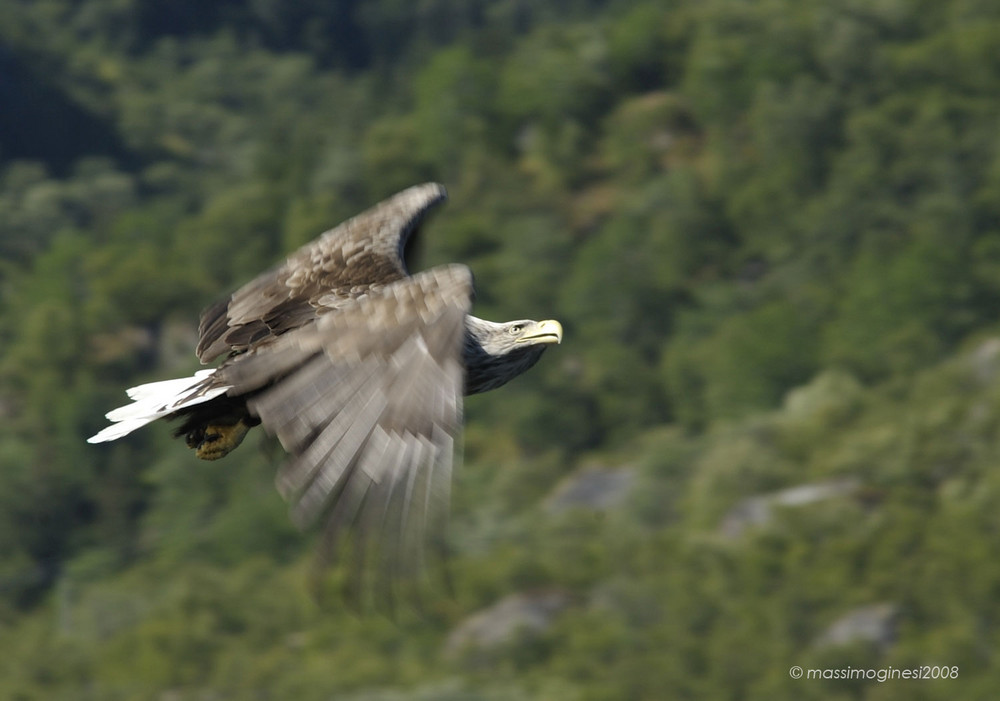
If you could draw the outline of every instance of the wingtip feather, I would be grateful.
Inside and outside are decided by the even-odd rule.
[[[122,437],[145,425],[171,414],[181,409],[208,401],[226,392],[230,388],[224,385],[207,389],[203,388],[201,393],[191,396],[199,390],[199,385],[208,379],[215,370],[202,370],[189,377],[143,384],[126,390],[126,393],[133,402],[111,410],[105,416],[112,424],[86,440],[89,444],[112,441]]]

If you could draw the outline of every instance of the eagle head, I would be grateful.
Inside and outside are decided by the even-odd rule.
[[[561,343],[563,332],[561,324],[554,320],[518,320],[500,323],[483,320],[469,315],[466,319],[466,335],[464,351],[466,374],[466,395],[490,390],[501,386],[531,368],[549,345]]]

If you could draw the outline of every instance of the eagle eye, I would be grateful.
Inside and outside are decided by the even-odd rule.
[[[509,327],[509,333],[512,335],[516,335],[521,333],[523,329],[523,325],[516,324]]]

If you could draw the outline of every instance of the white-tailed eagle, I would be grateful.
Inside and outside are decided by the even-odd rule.
[[[278,438],[290,457],[277,474],[277,488],[290,503],[293,521],[302,527],[324,519],[327,550],[332,549],[348,526],[362,542],[355,551],[376,557],[379,579],[390,580],[420,572],[424,545],[438,539],[444,526],[457,439],[461,429],[463,396],[496,388],[532,367],[550,344],[562,342],[562,328],[558,322],[521,320],[495,324],[469,314],[473,293],[472,275],[465,265],[448,265],[409,275],[403,260],[404,245],[427,211],[446,198],[443,186],[425,183],[405,190],[327,232],[230,296],[202,312],[196,353],[203,364],[224,356],[218,367],[184,378],[151,383],[126,390],[133,402],[106,414],[112,424],[89,439],[93,443],[115,440],[158,418],[179,420],[177,432],[201,459],[218,460],[237,447],[251,427],[259,424]]]

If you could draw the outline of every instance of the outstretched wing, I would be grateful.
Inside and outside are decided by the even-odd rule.
[[[217,373],[219,381],[231,386],[230,395],[252,394],[247,404],[268,431],[276,435],[292,459],[278,472],[277,487],[290,502],[294,522],[304,526],[324,517],[327,552],[333,553],[344,530],[354,526],[357,557],[368,558],[355,572],[376,572],[379,583],[386,584],[421,571],[423,549],[443,534],[457,434],[461,426],[464,371],[461,360],[466,315],[471,305],[472,279],[467,267],[451,264],[398,280],[346,303],[309,326],[288,333],[224,364]]]
[[[234,350],[244,351],[260,341],[300,327],[315,319],[323,309],[359,295],[373,286],[378,287],[406,277],[407,273],[403,259],[403,249],[409,236],[429,210],[447,196],[444,187],[433,182],[408,188],[332,229],[294,253],[281,265],[261,275],[239,289],[228,299],[211,306],[201,316],[196,354],[203,363]]]

